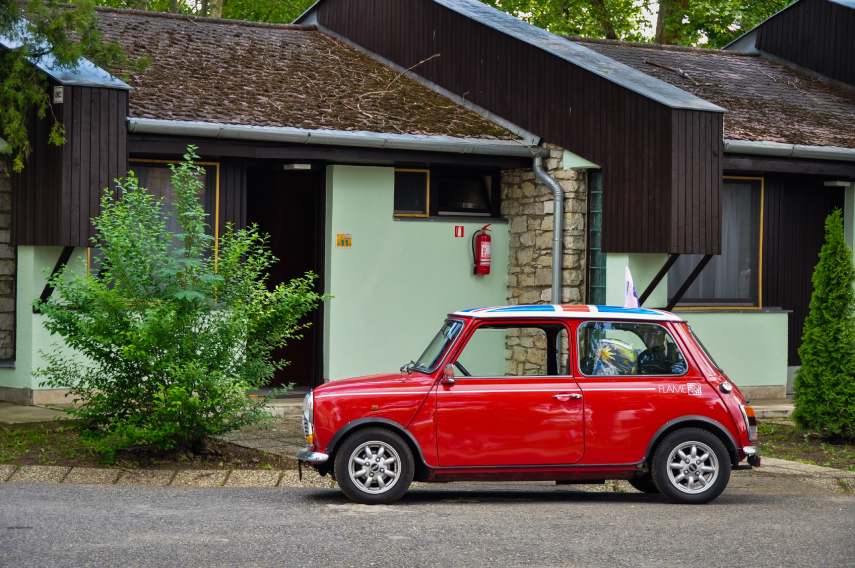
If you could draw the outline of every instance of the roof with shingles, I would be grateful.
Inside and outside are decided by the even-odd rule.
[[[667,82],[727,109],[724,119],[724,135],[727,139],[855,148],[855,90],[839,83],[825,80],[817,76],[761,56],[735,53],[727,51],[576,38],[572,40],[615,60]]]
[[[99,27],[105,39],[120,44],[132,59],[144,57],[150,62],[140,73],[131,71],[126,80],[132,88],[129,105],[130,117],[245,125],[447,136],[467,138],[514,140],[517,136],[479,114],[456,103],[311,26],[275,25],[126,10],[98,9]]]

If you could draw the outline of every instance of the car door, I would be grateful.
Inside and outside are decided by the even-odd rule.
[[[628,464],[643,461],[650,440],[659,428],[672,419],[693,414],[708,415],[706,391],[711,388],[687,358],[666,322],[589,320],[578,322],[576,327],[577,349],[577,381],[584,395],[586,419],[586,445],[585,464]]]
[[[564,322],[484,321],[477,325],[451,360],[456,363],[454,383],[442,381],[436,391],[436,435],[440,467],[452,467],[574,464],[581,458],[584,449],[583,426],[583,404],[581,392],[569,370],[569,329]]]

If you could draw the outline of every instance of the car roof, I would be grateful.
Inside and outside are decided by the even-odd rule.
[[[614,306],[562,304],[563,305],[538,304],[536,305],[514,305],[506,306],[473,308],[456,311],[452,315],[479,319],[500,318],[549,318],[556,317],[586,319],[622,319],[652,321],[683,321],[680,317],[670,312],[647,308],[629,308]]]

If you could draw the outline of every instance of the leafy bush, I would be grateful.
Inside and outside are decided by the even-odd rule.
[[[261,419],[263,400],[247,398],[246,390],[263,386],[284,363],[273,358],[272,351],[300,335],[303,317],[318,306],[323,298],[313,290],[315,277],[312,273],[268,290],[266,273],[276,260],[267,246],[267,238],[254,226],[239,230],[227,227],[215,256],[213,238],[206,233],[206,216],[200,200],[202,168],[196,164],[195,148],[191,146],[180,165],[172,166],[173,205],[180,234],[168,231],[166,205],[140,185],[133,174],[119,182],[120,200],[107,191],[101,201],[101,215],[93,220],[97,235],[92,241],[97,267],[78,275],[67,269],[51,280],[56,292],[49,301],[35,305],[45,316],[45,327],[84,357],[59,350],[45,354],[47,365],[38,371],[50,387],[68,387],[80,406],[70,411],[80,419],[87,441],[108,456],[123,448],[200,450],[206,436],[223,433]]]
[[[842,215],[838,209],[828,216],[825,226],[825,241],[812,277],[813,289],[809,314],[805,322],[799,353],[802,365],[796,376],[794,418],[800,426],[813,430],[827,437],[855,438],[855,292],[852,287],[855,276],[851,251],[845,242]]]

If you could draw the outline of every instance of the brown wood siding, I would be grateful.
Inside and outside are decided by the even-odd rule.
[[[701,118],[702,112],[675,111],[613,83],[549,53],[480,24],[428,0],[327,0],[317,8],[320,24],[368,50],[416,72],[427,79],[554,143],[596,162],[603,168],[604,202],[603,244],[606,251],[707,253],[719,251],[718,233],[710,227],[718,220],[717,200],[701,199],[718,190],[720,180],[706,170],[720,168],[721,117]],[[690,211],[693,222],[673,216],[680,211]],[[676,147],[680,140],[688,146]]]
[[[32,145],[33,150],[24,172],[16,178],[13,208],[16,245],[88,246],[92,233],[91,219],[100,211],[100,199],[103,189],[111,185],[115,178],[124,176],[127,170],[127,92],[109,89],[67,86],[64,90],[64,104],[53,106],[53,113],[63,124],[65,131],[65,144],[59,147],[48,144],[47,137],[51,126],[52,116],[43,120],[31,119]]]
[[[788,336],[789,344],[788,360],[790,365],[800,365],[798,354],[802,330],[808,310],[812,288],[811,279],[824,238],[824,222],[827,215],[835,208],[843,208],[844,191],[839,188],[828,188],[823,186],[823,178],[814,176],[778,174],[768,174],[765,178],[764,236],[763,259],[763,297],[765,306],[782,308],[790,311]]]
[[[246,164],[240,160],[225,160],[221,162],[220,181],[220,235],[225,229],[227,224],[231,223],[237,228],[243,228],[247,222],[247,173]]]
[[[824,0],[803,0],[765,23],[757,31],[756,47],[762,51],[772,54],[835,79],[855,86],[855,14],[855,10]]]

